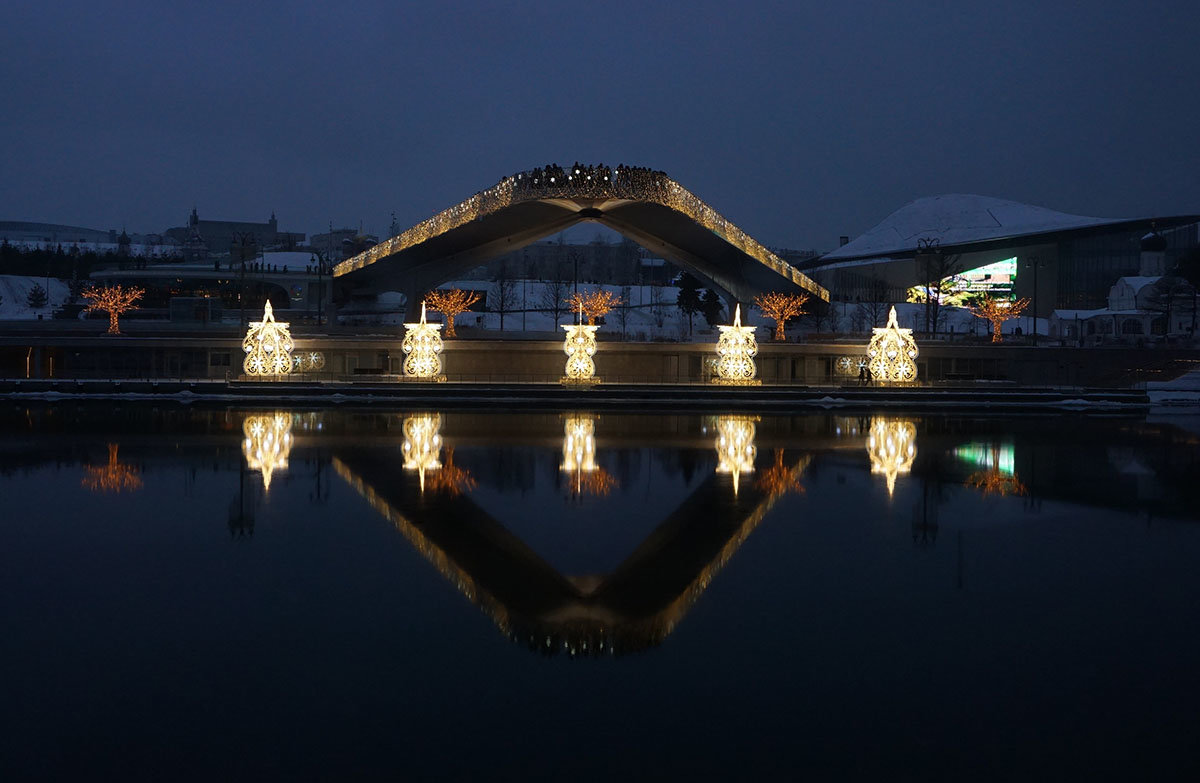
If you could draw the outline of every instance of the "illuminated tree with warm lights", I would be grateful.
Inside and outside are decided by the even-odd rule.
[[[439,289],[431,291],[427,294],[425,301],[428,309],[442,313],[446,320],[446,337],[456,337],[455,324],[455,318],[462,313],[470,310],[471,305],[477,302],[480,298],[476,292],[457,289]]]
[[[580,293],[574,293],[565,300],[572,312],[577,312],[581,310],[588,320],[588,325],[595,325],[596,319],[602,317],[622,303],[621,298],[610,291],[603,289],[597,289]]]
[[[120,334],[118,320],[120,315],[136,308],[135,302],[144,295],[145,289],[138,287],[132,287],[126,288],[119,284],[109,286],[89,288],[81,292],[82,297],[89,300],[89,304],[84,308],[85,312],[96,311],[103,311],[109,313],[109,327],[106,333],[114,335]]]
[[[992,342],[997,343],[1002,341],[1001,329],[1004,322],[1017,317],[1031,304],[1029,298],[1022,298],[1015,301],[997,298],[987,297],[969,308],[973,315],[988,321],[993,325]]]
[[[776,325],[773,337],[775,341],[785,341],[784,327],[787,321],[804,313],[804,306],[810,297],[806,294],[792,294],[780,292],[770,292],[754,297],[754,306],[766,317],[775,321]]]

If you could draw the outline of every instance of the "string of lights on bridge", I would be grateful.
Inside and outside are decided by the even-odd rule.
[[[333,276],[345,275],[479,219],[520,203],[557,198],[614,198],[654,203],[680,213],[719,236],[725,241],[799,286],[825,299],[824,289],[752,238],[706,203],[661,171],[621,165],[614,169],[603,165],[576,165],[567,170],[551,163],[546,166],[504,177],[495,185],[421,222],[409,229],[337,265]]]

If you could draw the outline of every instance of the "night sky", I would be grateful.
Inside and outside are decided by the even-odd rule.
[[[331,222],[385,234],[393,211],[404,228],[514,172],[550,162],[628,163],[664,170],[758,239],[771,246],[833,248],[839,234],[857,235],[915,197],[951,192],[981,193],[1085,215],[1127,217],[1200,212],[1200,55],[1200,3],[1178,2],[957,2],[921,9],[895,2],[487,3],[291,3],[31,2],[8,0],[1,29],[0,218],[151,232],[182,224],[193,205],[208,219],[265,220],[274,209],[283,229],[315,234]]]

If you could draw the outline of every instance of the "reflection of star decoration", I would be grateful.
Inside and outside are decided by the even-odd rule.
[[[427,485],[430,490],[436,492],[444,492],[453,496],[472,491],[476,487],[477,483],[467,470],[454,464],[454,448],[446,445],[445,452],[445,459],[440,469],[433,473],[427,480]]]
[[[80,483],[84,488],[96,492],[110,492],[119,493],[127,490],[132,491],[139,489],[144,485],[138,474],[137,469],[127,464],[118,462],[118,444],[110,443],[108,447],[108,464],[104,466],[85,466],[85,474]]]
[[[440,414],[426,414],[406,418],[403,423],[404,440],[402,447],[404,458],[404,470],[414,470],[418,472],[420,491],[424,492],[427,472],[437,471],[442,467],[439,458],[442,442],[439,432],[441,424]]]
[[[754,472],[754,464],[757,452],[754,443],[756,418],[740,416],[718,417],[717,423],[718,437],[716,443],[718,459],[717,473],[730,473],[732,477],[734,496],[738,494],[741,474]]]
[[[789,492],[804,493],[805,489],[798,478],[808,463],[807,459],[798,465],[791,467],[785,465],[783,461],[784,455],[784,449],[776,448],[774,452],[774,462],[771,467],[764,471],[757,483],[758,488],[772,496],[780,496]]]
[[[246,418],[243,423],[243,453],[248,469],[260,471],[263,479],[264,491],[268,493],[274,470],[285,471],[288,467],[288,460],[292,443],[292,422],[290,413],[277,411],[270,415],[253,415]]]
[[[568,416],[564,422],[563,460],[560,468],[561,472],[569,474],[570,480],[568,490],[573,497],[580,498],[584,495],[604,496],[610,493],[617,485],[616,479],[606,470],[595,463],[595,419],[587,415]]]
[[[867,445],[868,454],[871,464],[871,473],[884,473],[889,499],[894,492],[897,475],[909,473],[916,455],[916,428],[912,422],[901,420],[889,420],[878,418],[871,421]]]

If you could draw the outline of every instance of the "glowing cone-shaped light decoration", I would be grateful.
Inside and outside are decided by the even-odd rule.
[[[566,361],[564,383],[596,383],[594,357],[596,351],[596,332],[600,326],[583,324],[583,308],[580,304],[578,323],[562,325],[566,333],[564,350],[568,357]]]
[[[910,472],[916,453],[916,427],[912,422],[903,420],[888,420],[876,418],[871,421],[868,437],[867,447],[872,473],[881,473],[885,476],[889,497],[893,494],[897,476]]]
[[[734,324],[718,326],[720,333],[717,349],[718,360],[716,366],[717,382],[728,384],[756,384],[756,366],[754,361],[757,351],[755,332],[757,327],[740,325],[740,303],[735,309]]]
[[[251,322],[243,342],[243,349],[246,354],[243,365],[246,374],[252,376],[277,376],[291,373],[294,367],[292,352],[294,347],[288,323],[275,321],[271,304],[269,300],[265,304],[263,320],[259,322]]]
[[[873,380],[884,382],[908,382],[915,381],[917,377],[917,367],[915,361],[918,355],[917,345],[912,336],[912,329],[898,327],[896,308],[892,306],[886,326],[873,328],[873,335],[867,348],[868,367]]]
[[[718,458],[717,473],[732,475],[734,495],[738,493],[741,475],[752,473],[757,452],[754,442],[756,430],[754,420],[748,417],[729,416],[718,418],[716,447]]]
[[[432,324],[426,322],[426,305],[422,302],[420,322],[416,323],[408,323],[404,325],[406,329],[402,344],[402,350],[405,355],[403,366],[405,376],[430,379],[440,379],[442,375],[442,360],[443,342],[440,334],[441,324]]]

